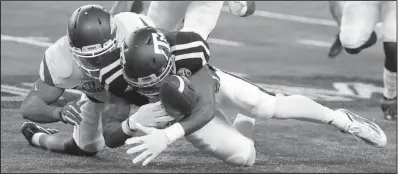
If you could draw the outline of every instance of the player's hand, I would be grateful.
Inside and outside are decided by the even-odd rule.
[[[86,100],[77,99],[77,100],[72,101],[67,103],[60,111],[60,120],[64,122],[65,123],[73,125],[79,125],[82,120],[82,119],[81,115],[80,117],[81,111],[80,107],[85,103],[88,101]]]
[[[157,103],[150,103],[142,106],[138,109],[139,110],[129,117],[129,122],[128,122],[130,129],[135,130],[137,130],[137,124],[141,124],[142,126],[149,127],[164,128],[169,122],[174,120],[174,117],[170,116],[163,107],[160,102],[155,102]]]
[[[159,129],[147,127],[145,127],[139,124],[137,124],[137,129],[147,134],[147,135],[139,137],[135,137],[127,139],[125,143],[130,145],[134,144],[138,144],[127,150],[127,154],[133,154],[138,152],[143,151],[143,152],[133,159],[133,163],[136,164],[141,161],[143,161],[142,166],[146,166],[149,163],[162,152],[167,148],[170,143],[171,143],[164,130],[165,129]]]

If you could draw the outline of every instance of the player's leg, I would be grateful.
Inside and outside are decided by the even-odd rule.
[[[340,29],[340,34],[339,36],[343,46],[348,53],[353,54],[358,54],[362,50],[371,46],[375,44],[377,40],[377,35],[373,30],[379,18],[380,10],[380,2],[374,1],[347,1],[344,6],[343,10],[343,14]]]
[[[389,120],[397,119],[397,96],[396,89],[397,91],[396,85],[397,81],[397,56],[396,33],[396,1],[389,1],[387,2],[383,2],[382,9],[382,20],[384,25],[382,30],[383,34],[383,45],[385,56],[384,70],[383,74],[384,90],[381,106],[385,118]]]
[[[90,101],[88,101],[81,108],[82,112],[82,116],[83,120],[80,125],[76,126],[75,125],[73,137],[65,136],[55,133],[51,130],[43,128],[33,123],[29,122],[24,123],[21,128],[23,134],[28,141],[32,146],[40,147],[46,149],[56,152],[85,156],[90,156],[95,155],[98,150],[102,148],[101,145],[103,142],[102,134],[101,133],[101,138],[95,138],[99,136],[96,132],[102,133],[101,129],[98,130],[98,126],[95,126],[87,128],[87,126],[93,126],[86,123],[95,124],[99,118],[99,111],[101,110],[100,106]],[[81,100],[88,100],[83,94]],[[95,144],[90,146],[86,147],[88,144]],[[92,146],[96,146],[93,149]]]
[[[193,31],[199,34],[206,40],[211,32],[215,27],[217,23],[221,10],[224,1],[191,1],[188,6],[185,15],[183,29],[182,27],[181,31]]]
[[[101,113],[104,105],[101,103],[97,103],[87,98],[88,101],[81,107],[81,112],[82,120],[80,124],[74,127],[73,138],[79,148],[86,152],[96,153],[97,152],[105,147],[105,141],[103,137],[102,130]]]
[[[116,1],[109,12],[113,15],[115,15],[122,12],[131,12],[136,13],[138,14],[142,12],[144,8],[143,3],[142,1]]]
[[[220,86],[219,91],[217,94],[217,100],[221,105],[223,107],[234,107],[239,109],[239,113],[255,118],[265,119],[266,120],[271,118],[276,119],[293,119],[316,123],[329,124],[334,126],[345,132],[350,132],[364,140],[368,143],[375,146],[381,146],[385,145],[386,141],[384,132],[373,122],[365,119],[345,110],[333,110],[318,103],[306,97],[299,95],[293,95],[289,96],[279,95],[267,91],[246,80],[226,72],[219,70],[215,70],[220,79]],[[359,129],[359,133],[351,131],[355,128]]]
[[[342,16],[342,12],[344,5],[345,1],[328,1],[329,3],[329,9],[332,16],[335,21],[336,21],[338,29],[340,29],[340,27]],[[343,48],[341,42],[339,38],[339,31],[338,34],[336,36],[335,40],[332,45],[329,51],[328,56],[331,58],[333,58],[340,54]]]
[[[180,23],[184,17],[186,12],[187,7],[190,2],[191,1],[151,1],[149,6],[148,9],[147,16],[152,20],[154,24],[157,28],[161,28],[170,31],[174,31],[178,29],[176,28]]]
[[[231,124],[228,120],[223,112],[219,108],[216,112],[216,116],[207,124],[203,127],[197,131],[185,137],[195,147],[202,151],[223,161],[228,164],[236,166],[243,166],[248,167],[253,165],[255,161],[256,153],[253,141],[238,132]]]

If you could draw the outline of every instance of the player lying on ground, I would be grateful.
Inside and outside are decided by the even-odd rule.
[[[222,150],[229,147],[228,140],[234,141],[245,132],[251,132],[252,128],[248,131],[226,133],[233,130],[233,126],[223,132],[217,126],[212,130],[206,125],[201,128],[192,128],[191,126],[200,127],[206,122],[202,120],[219,118],[216,116],[209,116],[210,112],[205,109],[220,109],[215,106],[215,99],[222,105],[230,104],[244,114],[253,117],[267,120],[271,118],[280,119],[296,119],[318,123],[331,124],[343,131],[351,133],[373,146],[380,147],[386,145],[386,137],[383,131],[374,123],[348,111],[343,109],[334,111],[317,103],[306,97],[297,95],[288,96],[276,95],[265,90],[257,86],[250,82],[206,65],[189,77],[196,92],[199,99],[207,99],[207,102],[200,102],[194,106],[191,114],[182,118],[180,122],[174,124],[170,127],[165,129],[147,128],[140,126],[136,128],[150,134],[142,137],[134,137],[127,141],[128,144],[139,144],[130,149],[127,153],[132,154],[140,151],[144,151],[134,159],[134,163],[144,160],[143,165],[147,164],[158,155],[170,144],[186,135],[187,136],[198,135],[203,137],[202,145],[206,145],[205,151],[213,147],[214,150],[210,151],[213,155],[223,157],[234,151],[228,152]],[[156,96],[159,85],[167,76],[179,71],[179,69],[173,72],[174,60],[178,60],[179,57],[168,53],[167,48],[171,47],[171,50],[182,49],[182,46],[170,46],[167,37],[163,38],[162,32],[151,27],[147,27],[139,30],[126,37],[121,55],[123,64],[123,76],[131,87],[138,88],[140,93],[150,96]],[[207,87],[215,84],[213,79],[218,80],[218,76],[220,81],[219,93],[214,94],[217,90]],[[185,121],[195,119],[202,122],[196,124],[186,125],[181,124]],[[235,149],[234,150],[251,152],[253,150]],[[217,76],[203,75],[201,73],[208,74],[212,74],[216,73]],[[222,125],[227,123],[213,123],[216,125]],[[251,136],[247,136],[241,140],[246,140]],[[234,124],[237,125],[239,121],[235,120]],[[173,102],[173,97],[167,101]],[[246,148],[251,148],[251,146],[246,146]]]
[[[145,16],[140,15],[133,17],[128,16],[131,13],[115,15],[112,19],[110,14],[100,6],[92,5],[88,5],[78,8],[71,16],[68,23],[68,34],[60,39],[46,50],[40,66],[40,77],[21,105],[21,113],[24,118],[39,123],[49,123],[61,121],[75,126],[73,133],[73,137],[61,137],[53,131],[49,131],[34,124],[29,122],[22,124],[22,131],[23,134],[31,145],[40,147],[54,151],[78,155],[93,155],[104,147],[105,143],[104,137],[101,129],[107,125],[101,125],[101,119],[107,119],[106,115],[102,113],[104,102],[107,98],[106,92],[98,79],[101,73],[106,73],[105,69],[100,73],[98,68],[106,68],[114,60],[119,60],[120,49],[117,49],[116,37],[123,37],[124,33],[133,32],[137,27],[144,26],[143,23]],[[124,119],[133,122],[137,121],[144,125],[151,126],[158,126],[158,123],[162,125],[172,119],[171,117],[161,117],[166,114],[155,116],[148,116],[141,114],[148,112],[145,110],[157,108],[157,105],[152,104],[142,108],[136,113],[129,117],[128,113]],[[70,102],[63,107],[55,107],[50,104],[54,102],[63,94],[65,89],[73,89],[79,90],[84,93],[80,99]],[[130,103],[140,106],[148,103],[147,98],[133,91],[125,92],[123,96],[129,99]],[[104,67],[96,67],[92,65],[100,65]]]
[[[337,56],[343,46],[347,52],[351,54],[357,54],[362,50],[375,44],[377,40],[376,33],[373,31],[375,27],[379,26],[381,32],[385,57],[383,73],[384,90],[383,94],[383,98],[381,102],[381,107],[385,119],[390,120],[396,120],[397,116],[397,102],[396,87],[397,57],[396,34],[396,1],[351,1],[330,1],[329,4],[332,15],[336,21],[340,30],[335,42],[331,48],[328,56]],[[383,25],[376,25],[380,18]]]

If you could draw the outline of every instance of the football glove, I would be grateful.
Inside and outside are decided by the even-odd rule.
[[[59,113],[60,117],[60,120],[66,124],[77,125],[79,125],[82,120],[82,119],[81,115],[80,117],[81,111],[80,107],[85,103],[88,101],[86,100],[82,100],[78,99],[67,103],[60,111]]]

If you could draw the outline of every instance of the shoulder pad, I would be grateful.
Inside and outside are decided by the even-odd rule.
[[[65,35],[52,45],[45,51],[43,59],[40,66],[40,76],[43,81],[51,85],[55,85],[56,86],[62,83],[65,83],[65,79],[69,79],[76,71],[80,72],[74,59],[72,54],[69,49],[69,44],[68,40]]]

